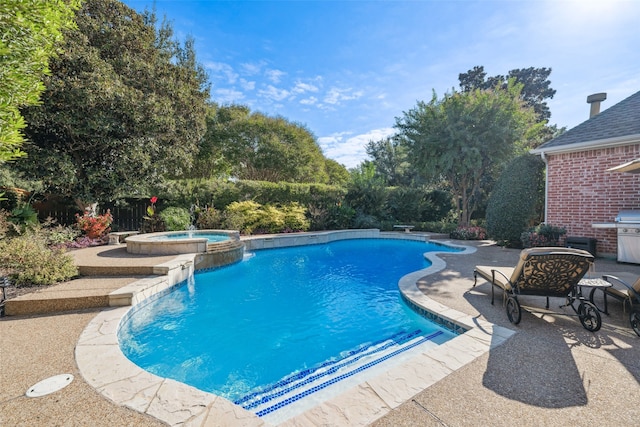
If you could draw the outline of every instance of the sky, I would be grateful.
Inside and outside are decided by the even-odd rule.
[[[158,18],[167,17],[178,39],[193,38],[198,61],[210,75],[212,101],[222,105],[241,104],[249,106],[251,111],[282,117],[305,126],[314,134],[325,155],[352,169],[367,158],[365,144],[393,134],[396,119],[416,106],[418,101],[430,101],[434,93],[440,99],[446,93],[459,88],[458,76],[476,66],[483,66],[488,76],[505,75],[512,69],[535,67],[551,68],[551,87],[557,91],[553,99],[547,101],[551,111],[550,123],[569,129],[588,119],[590,109],[585,99],[592,93],[607,92],[607,99],[601,105],[604,110],[640,90],[640,0],[520,0],[308,1],[122,0],[138,12],[155,8]]]

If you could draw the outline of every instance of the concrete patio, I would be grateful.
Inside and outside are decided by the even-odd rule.
[[[578,426],[607,425],[636,426],[640,417],[637,403],[640,399],[640,340],[629,327],[620,302],[610,301],[611,316],[603,315],[603,328],[594,334],[584,330],[576,318],[547,314],[543,315],[524,312],[522,321],[517,327],[509,323],[499,297],[495,305],[490,305],[490,285],[482,280],[473,288],[473,267],[480,264],[510,266],[515,265],[520,250],[498,248],[490,242],[456,242],[478,247],[473,255],[440,254],[447,264],[446,269],[420,279],[417,286],[427,295],[438,302],[461,312],[516,331],[510,339],[424,390],[371,424],[375,426],[436,426],[511,425],[515,422],[524,425],[558,425],[568,423]],[[75,349],[82,331],[99,312],[100,308],[85,308],[80,310],[5,317],[0,322],[1,349],[0,354],[0,426],[36,425],[151,426],[166,425],[152,417],[115,404],[101,395],[83,379],[75,359]],[[76,378],[68,387],[44,397],[30,398],[24,394],[28,388],[43,379],[63,373],[72,373]],[[640,276],[640,267],[599,258],[596,262],[594,275],[610,273],[630,278]],[[95,267],[96,260],[121,266],[149,265],[149,260],[125,256],[126,262],[115,256],[98,256],[87,251],[74,254]],[[110,291],[136,278],[136,270],[124,268],[124,277],[101,276],[98,281]],[[47,290],[58,299],[80,292],[77,280]],[[523,301],[537,307],[543,307],[542,298],[530,298]],[[157,258],[151,264],[168,262]],[[562,302],[552,300],[552,308]]]

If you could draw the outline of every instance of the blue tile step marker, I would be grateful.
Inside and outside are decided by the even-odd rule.
[[[233,402],[262,417],[269,414],[340,381],[350,377],[406,351],[432,340],[443,333],[438,331],[428,335],[423,335],[421,330],[416,331],[399,333],[389,338],[349,352],[341,359],[328,361],[315,368],[301,371],[284,378],[276,383],[257,392],[253,392]]]

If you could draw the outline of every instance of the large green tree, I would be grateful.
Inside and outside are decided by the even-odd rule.
[[[272,117],[259,113],[251,113],[248,107],[239,105],[217,107],[212,106],[207,119],[207,132],[201,143],[197,166],[194,170],[194,176],[207,178],[224,173],[237,178],[250,180],[327,183],[329,179],[326,160],[314,136],[305,126],[291,122],[281,117]],[[335,165],[330,165],[335,176]]]
[[[367,154],[371,157],[372,162],[375,166],[376,172],[385,182],[388,186],[407,186],[411,184],[412,179],[410,175],[410,164],[408,160],[408,155],[406,147],[402,143],[402,139],[395,136],[391,136],[377,141],[371,141],[367,144],[366,149]]]
[[[171,27],[165,22],[158,26],[154,14],[140,15],[117,0],[88,0],[76,15],[77,28],[66,32],[62,53],[50,63],[51,74],[45,78],[46,89],[42,97],[42,104],[25,110],[28,126],[24,132],[32,142],[24,147],[30,156],[17,165],[43,181],[47,190],[74,197],[79,205],[112,200],[143,191],[149,183],[156,183],[168,177],[180,176],[190,167],[205,129],[206,104],[209,94],[206,74],[196,63],[192,40],[182,45],[174,41]]]
[[[347,184],[350,180],[350,176],[349,172],[346,167],[333,159],[325,158],[325,169],[327,173],[328,177],[328,184],[333,185],[339,186],[343,186]]]
[[[552,69],[543,67],[539,68],[532,67],[521,69],[516,69],[510,70],[506,76],[500,75],[487,77],[486,73],[483,66],[476,66],[465,73],[459,74],[459,79],[461,90],[465,92],[471,91],[477,89],[491,89],[497,86],[506,88],[510,79],[515,79],[517,83],[522,84],[521,97],[527,105],[533,108],[537,115],[539,121],[548,121],[551,115],[550,111],[546,102],[547,99],[552,99],[557,90],[552,89],[550,80],[548,79]]]
[[[47,73],[50,57],[56,53],[57,45],[62,41],[64,29],[73,27],[74,10],[80,6],[80,0],[1,0],[0,5],[0,163],[18,158],[24,155],[20,148],[23,142],[22,131],[26,125],[19,108],[37,104],[44,87],[42,80]]]
[[[430,102],[418,102],[417,106],[396,119],[396,127],[409,148],[416,169],[428,180],[445,180],[455,198],[454,203],[458,208],[458,223],[462,226],[468,225],[483,196],[483,179],[496,174],[496,169],[512,157],[517,151],[517,142],[535,121],[535,114],[531,108],[526,107],[520,97],[521,86],[511,80],[505,89],[498,88],[487,90],[477,89],[465,92],[455,92],[445,95],[440,101],[434,94]]]

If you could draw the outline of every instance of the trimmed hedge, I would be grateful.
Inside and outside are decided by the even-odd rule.
[[[366,182],[351,184],[349,188],[320,184],[257,181],[199,180],[176,180],[166,184],[155,193],[169,205],[190,209],[194,206],[197,213],[212,207],[221,214],[225,213],[231,204],[251,201],[261,205],[285,206],[296,203],[305,209],[310,230],[381,227],[385,228],[386,224],[400,222],[413,224],[436,223],[444,221],[452,209],[451,196],[446,191],[401,187],[386,187]],[[211,223],[218,223],[217,219],[212,219]],[[228,223],[237,219],[226,219]]]

